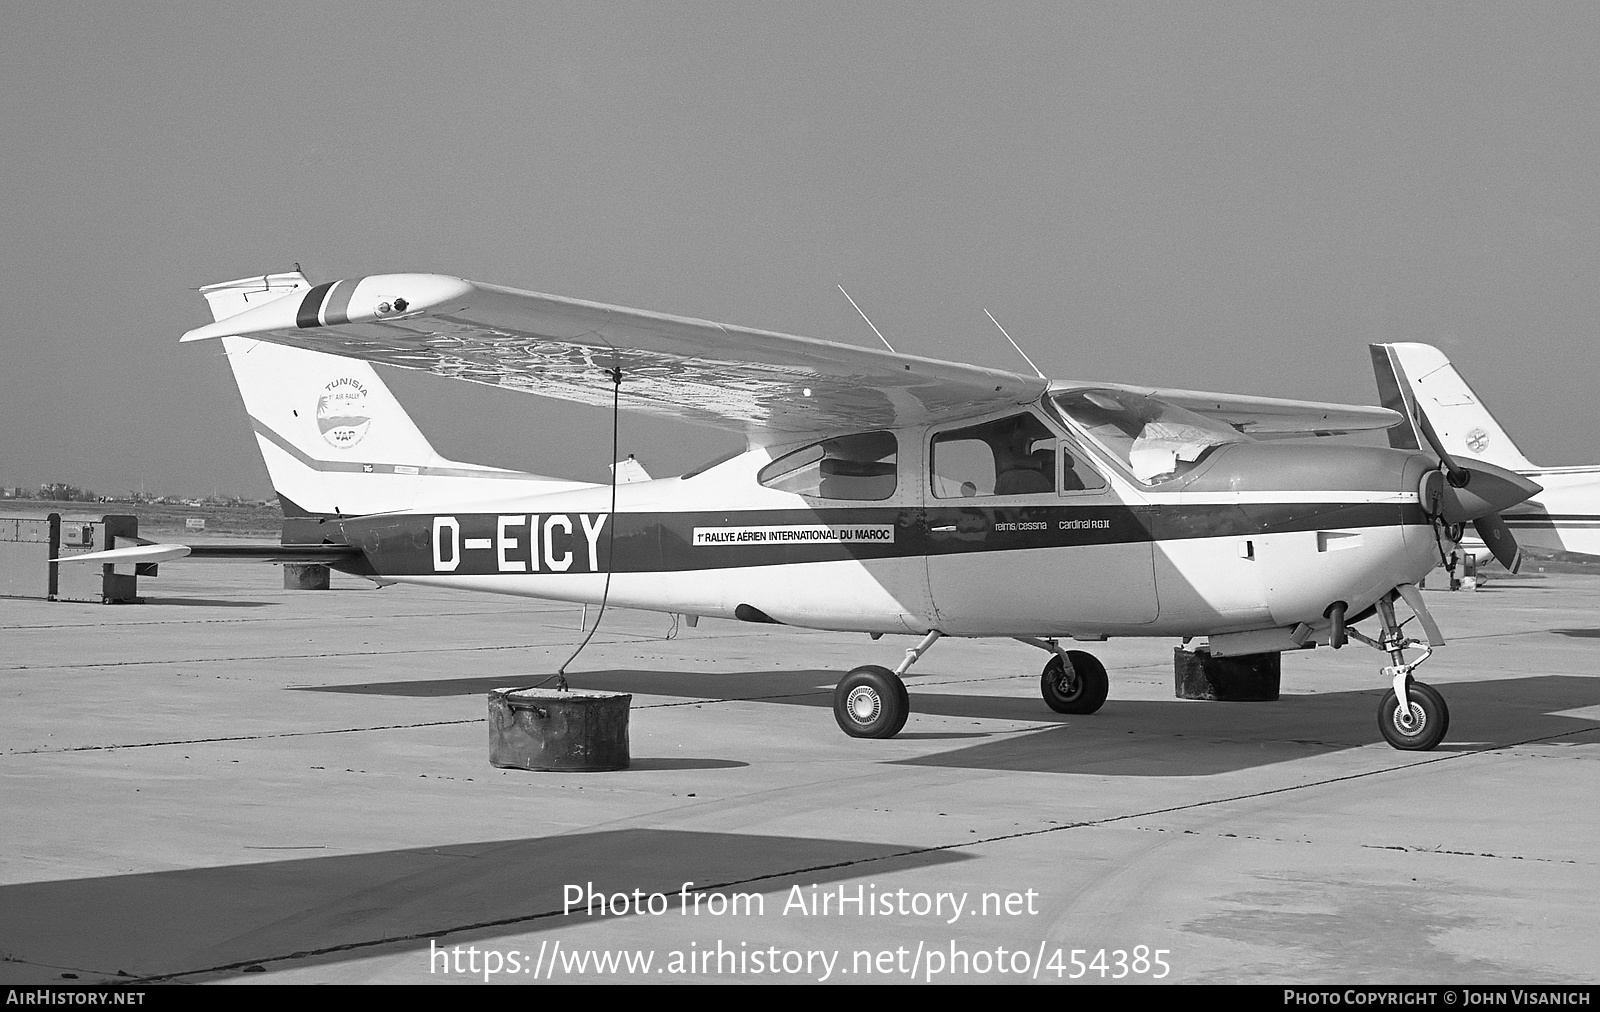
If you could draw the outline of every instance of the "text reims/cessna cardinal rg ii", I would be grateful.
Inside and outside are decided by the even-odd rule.
[[[1387,448],[1259,441],[1255,435],[1318,435],[1391,426],[1402,419],[1390,410],[1096,383],[1066,382],[422,274],[375,275],[312,286],[296,271],[204,287],[217,322],[187,332],[182,341],[222,340],[286,517],[284,558],[317,558],[374,579],[834,630],[921,636],[896,669],[865,664],[838,682],[833,711],[849,736],[894,737],[910,712],[902,675],[940,636],[1013,637],[1050,653],[1040,681],[1045,703],[1063,713],[1092,714],[1107,698],[1107,672],[1091,654],[1059,646],[1061,638],[1206,637],[1213,657],[1274,652],[1359,639],[1390,655],[1379,727],[1395,748],[1429,749],[1442,739],[1449,717],[1442,697],[1409,674],[1442,640],[1414,585],[1440,560],[1442,537],[1527,499],[1539,486],[1502,469],[1472,463],[1466,484],[1428,455]],[[747,452],[683,476],[598,486],[455,462],[438,456],[367,362],[385,364],[592,405],[620,404],[628,410],[742,431]],[[145,545],[76,559],[154,561],[231,550]],[[1407,638],[1394,612],[1400,598],[1418,615],[1427,643]],[[1375,614],[1380,627],[1371,638],[1352,626]]]

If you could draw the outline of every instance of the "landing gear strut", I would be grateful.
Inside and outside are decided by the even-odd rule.
[[[901,731],[909,715],[909,696],[902,678],[910,668],[943,635],[934,629],[917,646],[907,649],[905,658],[894,671],[878,665],[866,665],[854,669],[838,682],[834,692],[833,707],[836,722],[848,736],[862,738],[892,738]]]
[[[1394,595],[1379,599],[1375,607],[1384,631],[1377,641],[1350,629],[1350,636],[1388,653],[1393,663],[1382,668],[1383,675],[1391,680],[1391,687],[1380,702],[1378,718],[1380,732],[1388,743],[1396,749],[1415,751],[1431,750],[1443,740],[1449,725],[1449,711],[1442,695],[1430,686],[1413,680],[1411,673],[1432,655],[1432,644],[1409,639],[1403,633],[1394,611]],[[1420,598],[1413,600],[1415,588],[1405,587],[1396,589],[1412,606],[1428,631],[1430,640],[1442,641],[1420,604]],[[1407,648],[1421,648],[1422,654],[1411,662],[1404,659]]]

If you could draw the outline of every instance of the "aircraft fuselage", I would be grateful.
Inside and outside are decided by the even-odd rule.
[[[1094,465],[1108,480],[1098,489],[944,498],[934,495],[918,453],[900,453],[896,491],[883,502],[827,502],[764,486],[756,478],[782,452],[754,450],[697,475],[617,486],[598,486],[465,504],[461,508],[333,521],[382,579],[560,600],[731,618],[853,631],[988,636],[1202,635],[1326,622],[1327,606],[1343,600],[1354,615],[1400,584],[1419,580],[1439,559],[1433,529],[1418,503],[1417,480],[1435,463],[1423,455],[1368,447],[1246,443],[1215,449],[1212,460],[1169,487],[1143,489],[1101,458]],[[901,448],[924,446],[927,431],[897,433]]]

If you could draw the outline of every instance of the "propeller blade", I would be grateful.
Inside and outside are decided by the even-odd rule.
[[[1515,472],[1476,460],[1457,460],[1446,451],[1426,412],[1415,406],[1413,421],[1439,460],[1445,478],[1442,489],[1425,479],[1421,492],[1425,500],[1432,497],[1438,510],[1440,518],[1452,525],[1470,521],[1494,556],[1509,572],[1516,573],[1521,565],[1521,550],[1501,513],[1543,491],[1543,487]]]
[[[1521,560],[1521,552],[1512,533],[1502,517],[1496,512],[1474,519],[1473,524],[1478,533],[1498,561],[1510,572],[1514,574],[1519,571]]]

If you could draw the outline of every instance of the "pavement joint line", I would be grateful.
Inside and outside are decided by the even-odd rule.
[[[218,743],[402,729],[407,729],[481,723],[488,718],[470,718],[449,720],[264,734],[127,743],[19,750],[6,752],[0,757],[43,754],[58,754],[91,751],[106,751],[180,745]],[[631,708],[639,710],[744,701],[755,701],[824,694],[827,690],[813,690],[806,692],[750,697],[710,697],[665,703],[643,704]]]
[[[89,624],[71,623],[66,621],[23,625],[0,625],[0,632],[71,629],[76,631],[84,629],[109,630],[158,626],[261,623],[266,622],[322,622],[327,616],[316,614],[292,614],[274,613],[266,615],[118,621],[108,620]],[[518,611],[492,610],[433,611],[427,610],[410,613],[399,611],[339,616],[338,622],[384,621],[396,619],[473,617],[522,619],[529,615],[553,616],[570,615],[571,609],[547,609],[532,608]],[[735,628],[697,636],[693,640],[771,635],[766,631]],[[250,598],[247,603],[271,606],[274,602],[258,602]]]
[[[219,743],[403,729],[410,729],[480,723],[488,718],[465,718],[460,719],[250,735],[224,736],[220,737],[17,750],[0,753],[0,757],[94,751],[106,751],[179,745]],[[707,697],[631,706],[636,710],[672,708],[736,702],[797,698],[829,694],[830,690],[822,688],[807,691],[744,697]],[[1429,762],[1529,744],[1541,741],[1600,730],[1600,724],[1586,728],[1510,743],[1490,745],[1425,761]],[[947,685],[1025,676],[1005,675],[986,678],[963,679],[928,684]],[[1037,723],[1021,731],[1041,730],[1056,726],[1055,722]],[[1327,747],[1340,748],[1346,747],[1335,743],[1312,742]]]
[[[349,657],[398,656],[411,654],[469,652],[488,652],[508,650],[549,650],[562,649],[571,645],[562,643],[522,644],[423,647],[391,650],[347,651],[300,654],[260,655],[96,662],[73,664],[24,665],[0,667],[0,672],[37,671],[72,669],[115,668],[137,666],[228,663],[251,661],[334,659]],[[605,645],[620,645],[654,642],[654,639],[612,639],[604,641]]]
[[[323,622],[327,616],[313,614],[289,615],[275,613],[270,615],[205,618],[138,620],[118,621],[110,620],[88,624],[62,622],[22,625],[0,625],[0,631],[32,631],[69,629],[80,631],[85,629],[106,630],[168,626],[225,624],[245,624],[267,622]],[[452,612],[427,611],[410,614],[400,612],[342,616],[339,621],[350,622],[375,621],[414,618],[493,617],[510,614],[506,612],[473,610]],[[564,611],[529,610],[531,614],[560,615]]]
[[[429,727],[478,723],[483,722],[486,718],[450,720],[374,726],[217,737],[103,745],[94,745],[10,751],[3,756],[12,756],[134,749],[182,745],[217,743],[338,734],[357,732]]]
[[[276,733],[158,741],[19,750],[6,752],[0,757],[43,754],[58,754],[91,751],[107,751],[181,745],[219,743],[403,729],[407,729],[481,723],[488,718],[468,718],[461,719]],[[750,697],[706,698],[636,706],[631,709],[648,709],[740,701],[748,701],[820,694],[823,690],[809,692]]]
[[[1421,767],[1600,729],[1600,723],[1574,732],[1569,731],[1429,758],[1414,762],[1238,795],[1036,829],[1008,833],[955,843],[917,848],[706,884],[702,892],[899,859],[956,851],[1076,829],[1092,828],[1133,820],[1258,799],[1409,770]],[[550,910],[439,929],[344,943],[275,956],[242,960],[210,967],[135,978],[131,983],[153,983],[243,968],[426,939],[435,940],[455,934],[526,923],[563,915],[562,911]]]
[[[504,650],[564,649],[573,643],[553,642],[544,644],[466,645],[410,648],[397,650],[347,651],[308,654],[254,655],[176,659],[114,661],[71,664],[47,664],[0,666],[0,673],[10,672],[105,668],[136,666],[218,663],[230,663],[248,661],[330,659],[345,657],[387,656],[427,653],[471,652],[490,652]],[[647,637],[618,633],[614,638],[602,640],[602,645],[632,645],[671,642],[653,634]],[[747,638],[768,635],[762,632],[734,632],[720,635],[716,639]]]
[[[88,751],[105,751],[178,745],[216,743],[401,729],[408,729],[478,723],[487,718],[471,718],[450,720],[262,734],[115,744],[15,750],[2,753],[0,757],[43,754],[59,754]],[[800,692],[772,694],[749,697],[707,697],[662,703],[639,704],[630,708],[636,710],[665,708],[747,701],[795,698],[828,694],[831,690],[823,688]],[[1022,676],[994,676],[990,678],[965,679],[931,684],[956,684]],[[1030,727],[1021,730],[1036,730],[1040,727]]]

